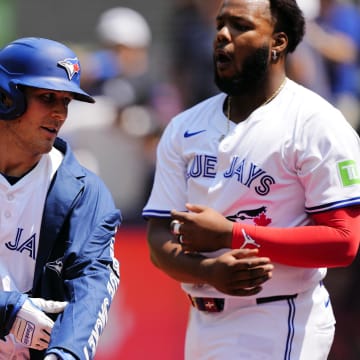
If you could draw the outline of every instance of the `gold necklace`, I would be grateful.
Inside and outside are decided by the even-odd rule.
[[[220,142],[228,135],[230,128],[230,124],[231,106],[231,98],[229,95],[227,99],[226,109],[227,127],[226,133],[221,135],[219,139],[219,143]]]
[[[221,135],[219,139],[220,143],[225,137],[229,133],[230,127],[231,107],[231,96],[228,96],[226,108],[227,125],[227,129],[226,133]],[[277,90],[266,100],[258,107],[260,107],[264,106],[271,102],[281,91],[285,85],[287,79],[285,78]]]
[[[278,95],[285,85],[287,78],[286,80],[286,76],[285,78],[277,90],[266,100],[264,100],[266,101],[259,106],[261,107],[269,103]]]

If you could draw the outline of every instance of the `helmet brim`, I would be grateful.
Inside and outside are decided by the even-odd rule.
[[[44,77],[40,77],[22,76],[21,79],[15,79],[13,83],[20,85],[46,89],[57,91],[64,91],[72,93],[74,95],[74,99],[80,101],[91,103],[95,103],[95,99],[79,87],[74,83],[60,78]]]

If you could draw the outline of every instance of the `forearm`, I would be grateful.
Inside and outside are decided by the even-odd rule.
[[[319,224],[312,226],[306,226],[291,228],[273,228],[249,225],[238,223],[234,224],[232,246],[233,248],[250,247],[255,245],[246,245],[244,237],[244,232],[258,244],[259,254],[263,256],[268,256],[275,262],[293,266],[310,267],[337,267],[348,266],[354,259],[358,249],[360,228],[359,221],[357,216],[349,216],[345,214],[345,210],[340,209],[332,212],[335,216],[330,221],[325,217],[328,215],[315,215],[314,220]],[[354,213],[359,210],[353,209]]]
[[[56,319],[51,338],[48,351],[50,352],[54,349],[61,349],[75,355],[79,358],[93,359],[97,347],[107,323],[109,311],[114,297],[117,291],[119,283],[119,279],[116,273],[112,269],[110,261],[105,259],[92,260],[88,259],[82,263],[73,264],[69,269],[64,270],[66,292],[69,296],[69,303],[63,314]],[[81,324],[80,328],[77,324]]]
[[[151,260],[155,266],[172,278],[180,282],[197,284],[205,282],[206,269],[207,261],[212,261],[199,254],[186,252],[182,251],[180,244],[177,244],[172,241],[168,241],[164,242],[163,246],[159,247],[152,245],[150,240],[150,245]]]

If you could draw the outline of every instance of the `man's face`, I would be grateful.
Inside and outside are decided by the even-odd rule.
[[[24,89],[26,100],[26,110],[24,114],[17,119],[6,122],[6,129],[12,140],[13,145],[20,149],[36,156],[50,151],[52,147],[60,129],[67,117],[68,111],[68,105],[73,98],[72,94],[68,92],[26,87]]]
[[[274,25],[272,19],[268,0],[224,0],[217,16],[217,33],[214,42],[215,81],[219,89],[231,95],[240,95],[250,89],[255,89],[260,86],[268,70],[270,59],[270,49],[273,39]]]

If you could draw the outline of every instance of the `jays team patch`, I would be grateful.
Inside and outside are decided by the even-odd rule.
[[[74,58],[68,58],[61,61],[58,61],[58,65],[62,67],[66,70],[69,80],[71,81],[74,75],[79,73],[80,71],[80,65],[77,57]]]
[[[357,164],[354,160],[347,160],[338,163],[338,168],[342,184],[344,187],[353,185],[358,184],[360,184],[360,175]]]

